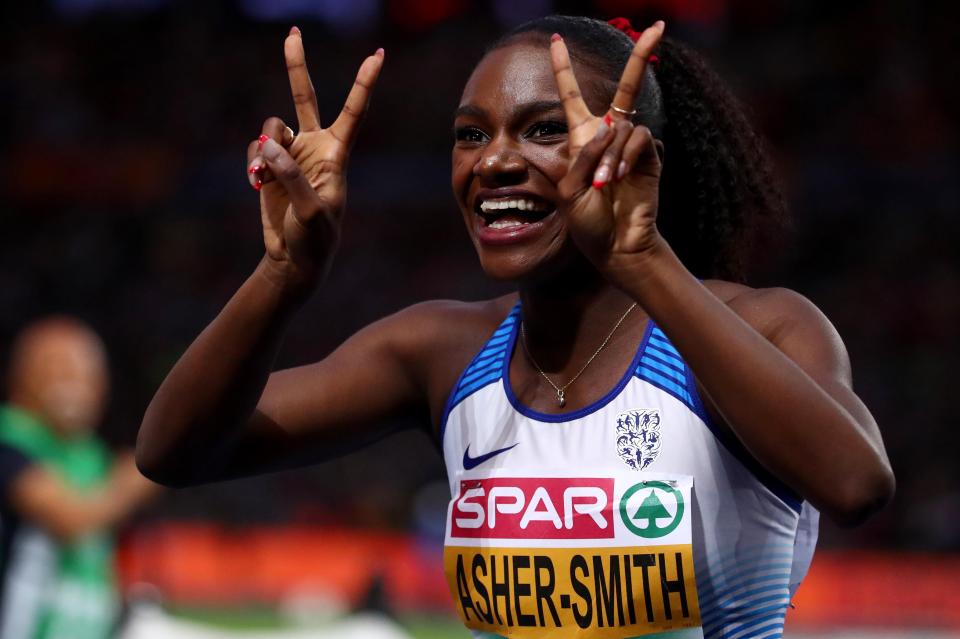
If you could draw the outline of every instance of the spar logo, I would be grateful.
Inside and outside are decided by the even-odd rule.
[[[459,497],[452,503],[451,524],[451,536],[461,538],[537,539],[610,539],[615,537],[612,512],[614,479],[608,478],[513,478],[497,477],[461,481]]]
[[[682,493],[667,481],[642,481],[632,486],[624,492],[619,503],[619,512],[625,527],[638,536],[649,539],[663,537],[677,528],[682,520],[685,509]]]

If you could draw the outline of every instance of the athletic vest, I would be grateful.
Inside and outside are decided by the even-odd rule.
[[[689,637],[780,637],[791,596],[807,571],[816,544],[818,513],[753,460],[738,441],[716,428],[704,409],[691,370],[663,332],[650,319],[634,359],[615,389],[582,410],[547,415],[523,405],[512,391],[508,372],[520,321],[519,303],[462,373],[445,405],[440,434],[451,489],[443,562],[453,602],[466,626],[478,637],[540,638],[555,637],[624,638],[642,636]]]

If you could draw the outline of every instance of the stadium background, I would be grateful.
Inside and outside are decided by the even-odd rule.
[[[776,0],[598,0],[592,3],[446,0],[249,0],[198,2],[163,0],[58,0],[5,6],[0,79],[2,230],[0,237],[0,355],[6,356],[12,335],[30,319],[49,312],[71,312],[88,320],[106,338],[113,368],[113,401],[102,434],[116,446],[132,444],[144,408],[168,368],[254,266],[262,249],[256,200],[244,174],[245,148],[269,114],[294,120],[280,48],[290,24],[301,26],[324,119],[336,116],[360,60],[380,45],[387,49],[386,65],[350,164],[348,214],[340,253],[330,280],[299,316],[288,334],[279,364],[292,365],[321,358],[359,326],[416,301],[440,297],[478,299],[504,290],[483,279],[448,189],[451,117],[460,89],[486,43],[514,23],[550,12],[666,19],[670,33],[699,46],[750,109],[770,141],[795,219],[787,238],[759,246],[752,284],[794,287],[816,302],[836,324],[852,355],[856,388],[880,422],[899,483],[893,504],[862,528],[845,530],[823,523],[819,558],[787,625],[799,633],[847,627],[960,629],[960,476],[954,366],[960,355],[958,125],[957,6],[896,1],[831,3]],[[310,469],[170,493],[124,530],[121,563],[135,597],[160,598],[169,608],[227,626],[309,624],[339,606],[390,608],[423,636],[464,636],[442,623],[449,607],[439,569],[445,484],[442,460],[427,437],[414,429],[351,456]]]

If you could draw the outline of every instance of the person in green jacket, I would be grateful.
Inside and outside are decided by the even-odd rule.
[[[103,639],[112,635],[119,611],[113,566],[114,555],[111,528],[157,492],[158,487],[138,473],[131,453],[114,456],[92,431],[102,416],[109,389],[107,359],[103,342],[88,326],[70,317],[50,317],[27,326],[15,340],[8,375],[7,404],[0,406],[0,636],[4,639]]]

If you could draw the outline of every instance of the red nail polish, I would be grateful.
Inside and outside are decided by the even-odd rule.
[[[562,38],[558,33],[554,33],[551,37],[551,42],[555,42],[561,40]]]
[[[253,165],[255,166],[251,166],[248,170],[248,173],[253,174],[255,174],[263,170],[264,167],[259,165]]]
[[[605,186],[606,182],[598,181],[594,181],[592,184],[593,188],[597,189],[601,189]]]
[[[608,113],[604,115],[603,120],[607,125],[608,126],[612,126],[612,116]]]
[[[258,180],[251,186],[255,189],[254,190],[259,192],[261,190],[262,186],[262,181]]]
[[[258,139],[258,148],[261,149],[266,141],[270,138],[266,135],[260,135]]]

